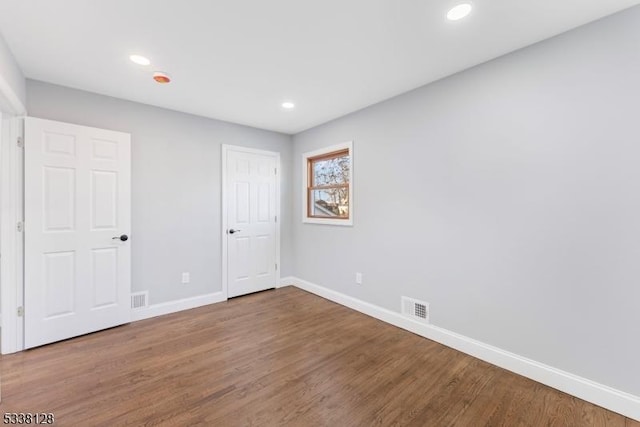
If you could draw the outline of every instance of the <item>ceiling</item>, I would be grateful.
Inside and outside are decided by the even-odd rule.
[[[142,0],[89,1],[85,0],[1,0],[0,5],[0,30],[26,76],[30,78],[199,115],[287,133],[296,133],[631,6],[639,4],[640,0],[473,0],[474,9],[467,18],[454,22],[445,20],[447,11],[462,0],[190,0],[186,1]],[[167,71],[174,81],[168,85],[159,85],[150,78],[155,70]],[[134,64],[127,58],[134,53],[145,55],[153,62],[149,68]],[[296,109],[284,110],[280,104],[289,100],[295,102]]]

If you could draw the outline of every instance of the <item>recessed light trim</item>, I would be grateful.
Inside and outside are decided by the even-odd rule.
[[[293,109],[295,108],[295,104],[293,102],[289,101],[286,101],[282,103],[282,108],[289,110]]]
[[[457,21],[462,19],[466,17],[471,13],[472,7],[471,3],[462,3],[455,6],[448,11],[447,15],[447,19],[451,21]]]
[[[151,61],[147,58],[141,55],[134,54],[129,56],[130,60],[135,63],[139,65],[146,66],[150,65]]]

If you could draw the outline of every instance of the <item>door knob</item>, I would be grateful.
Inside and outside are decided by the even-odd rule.
[[[233,234],[242,231],[238,229],[229,229],[228,232],[229,234]]]
[[[122,235],[113,237],[112,239],[114,240],[118,239],[124,242],[128,240],[130,238],[125,234]]]

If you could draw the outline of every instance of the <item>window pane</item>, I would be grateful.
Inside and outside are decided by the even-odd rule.
[[[313,181],[313,186],[317,186],[343,184],[348,183],[349,179],[350,160],[348,154],[340,157],[324,160],[312,161]]]
[[[310,190],[310,196],[311,204],[310,208],[311,216],[318,217],[341,218],[349,218],[349,205],[348,188],[336,188],[334,189]]]

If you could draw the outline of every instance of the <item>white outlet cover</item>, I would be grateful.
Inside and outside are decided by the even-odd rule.
[[[182,272],[182,283],[185,284],[189,283],[190,281],[190,274],[188,272],[184,272],[183,274]]]
[[[355,278],[356,284],[362,285],[363,278],[362,273],[356,273],[356,280]]]

